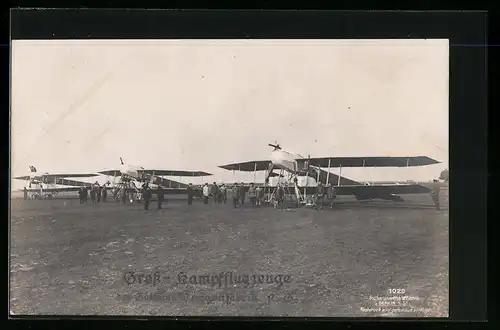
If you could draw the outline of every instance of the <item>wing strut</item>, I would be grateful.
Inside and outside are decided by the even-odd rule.
[[[254,172],[253,179],[254,185],[256,180],[256,175],[257,163],[255,163],[254,166]]]
[[[339,168],[339,173],[338,182],[338,186],[340,186],[341,177],[342,173],[342,165],[340,165]]]
[[[326,184],[329,184],[329,180],[330,170],[331,159],[329,159],[328,164],[328,171],[327,173]]]

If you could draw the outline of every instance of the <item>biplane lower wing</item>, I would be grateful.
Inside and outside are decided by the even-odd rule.
[[[188,185],[177,181],[167,179],[160,177],[156,177],[154,181],[155,184],[160,185],[165,188],[169,189],[173,188],[180,189],[187,189]]]
[[[398,201],[404,201],[399,195],[415,194],[430,193],[430,189],[421,185],[415,184],[394,184],[382,185],[378,184],[370,185],[364,185],[360,184],[358,185],[335,186],[335,191],[336,195],[343,195],[345,196],[350,195],[355,196],[358,200],[373,199],[380,199]],[[316,187],[301,187],[300,190],[302,192],[306,191],[307,195],[313,196],[316,192]]]
[[[52,193],[67,192],[71,192],[80,190],[80,187],[61,187],[59,188],[42,188],[44,189],[31,188],[27,189],[28,192],[37,193],[38,193],[41,191],[44,193]]]
[[[185,188],[163,188],[162,190],[165,195],[186,195],[187,193],[187,189]],[[202,196],[202,192],[201,188],[193,188],[193,196],[197,197],[201,197]],[[127,188],[127,192],[129,193],[133,193],[142,192],[141,189]],[[159,192],[157,188],[152,188],[151,191],[153,195],[155,195]]]

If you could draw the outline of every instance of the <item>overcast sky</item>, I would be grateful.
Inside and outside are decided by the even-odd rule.
[[[155,40],[57,40],[51,41],[12,41],[12,171],[14,176],[27,174],[31,163],[43,172],[92,172],[119,166],[119,156],[127,163],[148,168],[201,170],[216,174],[209,181],[253,180],[253,174],[234,175],[216,166],[238,161],[269,159],[271,150],[267,143],[278,141],[283,148],[307,156],[404,156],[427,155],[444,163],[415,169],[343,169],[342,175],[361,180],[429,180],[438,176],[441,170],[448,167],[448,40],[336,40],[323,41],[219,40],[163,41]],[[24,186],[22,181],[13,188]]]

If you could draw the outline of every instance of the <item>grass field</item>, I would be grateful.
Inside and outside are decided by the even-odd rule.
[[[122,205],[117,203],[79,205],[78,200],[27,201],[13,198],[11,208],[10,309],[14,314],[77,315],[179,315],[266,316],[448,316],[448,210],[436,211],[431,205],[429,196],[404,196],[409,200],[402,204],[386,202],[361,203],[350,200],[340,200],[336,208],[317,211],[309,209],[279,210],[267,207],[253,209],[247,205],[235,210],[229,203],[225,205],[205,205],[197,201],[191,206],[181,200],[173,200],[160,211],[153,202],[149,211],[142,210],[142,204]],[[234,277],[248,275],[249,286],[239,282],[219,285],[199,284],[200,277],[232,271]],[[197,284],[179,284],[179,273],[197,276]],[[139,274],[157,276],[153,286],[145,275],[138,284]],[[136,282],[131,284],[133,277],[124,274],[136,271]],[[264,283],[260,283],[260,275],[264,275]]]

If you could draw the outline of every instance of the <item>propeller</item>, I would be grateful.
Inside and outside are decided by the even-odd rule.
[[[269,146],[274,148],[274,151],[279,150],[281,150],[281,148],[279,144],[278,145],[277,141],[275,141],[275,144],[268,144]]]

